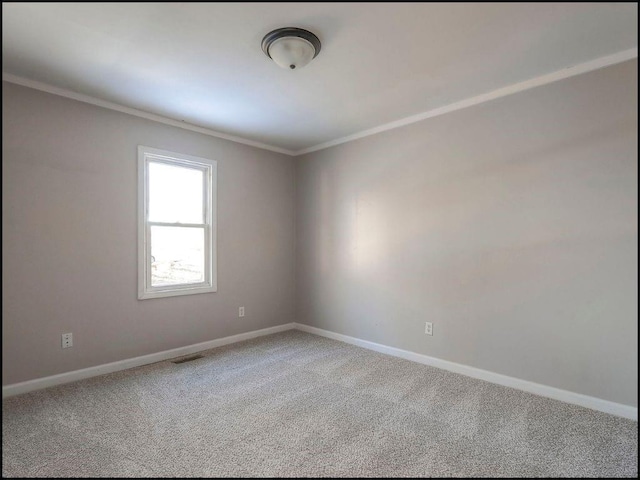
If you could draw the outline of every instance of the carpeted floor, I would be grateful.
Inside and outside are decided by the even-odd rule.
[[[584,477],[637,476],[638,423],[377,353],[298,331],[290,331],[204,352],[204,358],[179,365],[166,361],[3,400],[2,476],[271,476],[516,476],[539,477],[572,476]]]

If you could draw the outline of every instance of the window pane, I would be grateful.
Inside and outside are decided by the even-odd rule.
[[[177,285],[182,284],[200,283],[205,281],[204,254],[205,237],[203,228],[151,226],[151,286]]]
[[[149,161],[149,220],[154,221],[172,223],[203,223],[203,174],[202,170]]]

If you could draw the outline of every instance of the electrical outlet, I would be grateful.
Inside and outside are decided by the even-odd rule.
[[[433,324],[430,322],[426,322],[425,325],[425,334],[432,336],[433,334]]]
[[[62,348],[68,348],[73,346],[73,340],[72,333],[64,333],[66,334],[62,334]]]
[[[245,315],[245,307],[239,307],[239,317],[244,317]]]

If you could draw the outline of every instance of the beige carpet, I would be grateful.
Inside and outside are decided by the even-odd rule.
[[[476,476],[637,476],[638,428],[635,422],[588,410],[296,331],[290,331],[204,352],[205,358],[177,365],[167,361],[3,400],[2,476]]]

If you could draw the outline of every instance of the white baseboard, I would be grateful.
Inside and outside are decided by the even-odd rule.
[[[637,421],[638,417],[638,408],[601,399],[524,380],[429,356],[376,343],[302,324],[296,323],[295,328],[302,331],[318,335],[386,354],[460,374],[557,400],[610,414]]]
[[[1,387],[3,398],[127,369],[149,364],[259,337],[288,330],[295,329],[340,341],[360,347],[442,369],[512,388],[637,421],[637,408],[524,380],[429,356],[376,343],[298,323],[289,323],[281,325],[239,334],[196,344],[133,358],[51,376],[13,384]]]
[[[170,359],[258,337],[296,328],[294,322],[281,325],[239,334],[209,341],[119,361],[46,377],[9,385],[2,387],[2,398],[8,397],[71,382],[127,369]]]

